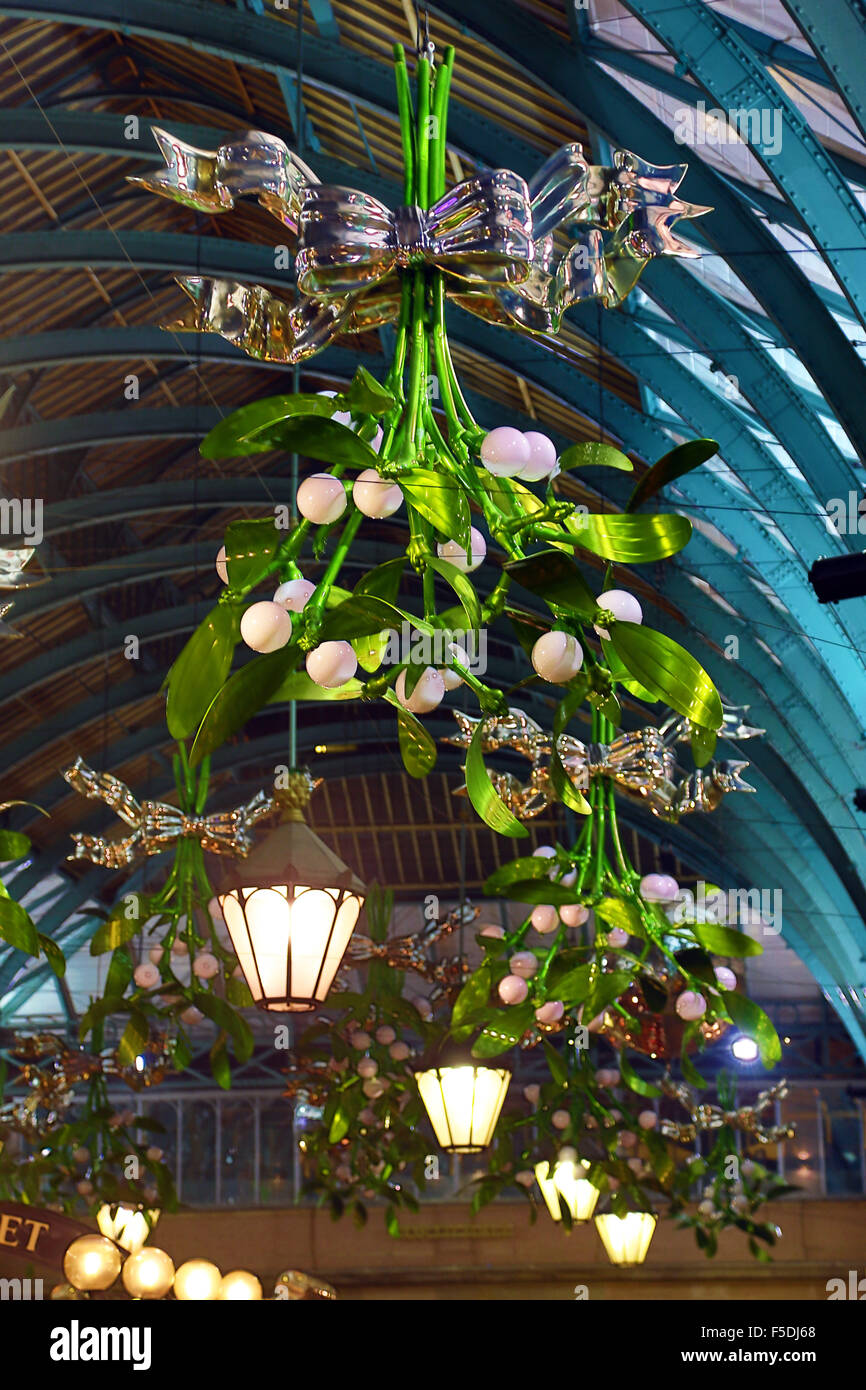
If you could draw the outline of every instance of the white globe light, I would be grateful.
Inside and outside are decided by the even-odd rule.
[[[357,668],[357,657],[350,643],[342,640],[324,642],[308,653],[305,662],[307,673],[316,684],[325,689],[336,689],[347,683],[355,675]]]
[[[533,852],[533,857],[548,858],[554,858],[556,855],[556,850],[553,846],[547,845],[540,845]]]
[[[216,556],[215,567],[221,582],[226,586],[229,581],[227,567],[227,558],[225,546],[222,545]]]
[[[210,979],[215,977],[219,972],[219,963],[216,957],[211,953],[207,952],[203,952],[195,957],[193,964],[193,971],[196,976],[201,979]]]
[[[535,1012],[535,1017],[538,1022],[542,1024],[553,1024],[560,1021],[564,1013],[564,1004],[560,1001],[551,1001],[539,1007]]]
[[[479,567],[483,562],[486,556],[486,542],[482,534],[474,527],[470,527],[470,548],[471,556],[457,541],[453,540],[437,544],[437,551],[439,558],[447,560],[463,573],[470,573]]]
[[[393,1060],[398,1062],[406,1060],[410,1055],[410,1048],[405,1042],[397,1041],[392,1044],[389,1048],[389,1055]]]
[[[331,524],[341,517],[347,506],[346,492],[342,482],[327,472],[310,475],[300,486],[297,495],[297,509],[303,517],[316,524]]]
[[[209,1301],[217,1298],[222,1278],[220,1271],[216,1265],[203,1259],[190,1259],[180,1266],[175,1275],[174,1288],[175,1298],[184,1301]]]
[[[403,496],[401,489],[397,484],[381,477],[374,468],[362,470],[353,486],[353,499],[360,512],[371,518],[387,518],[394,514],[402,504]]]
[[[569,927],[578,927],[584,924],[587,920],[589,916],[589,909],[581,904],[564,904],[559,909],[559,915],[562,921]]]
[[[641,879],[639,887],[641,895],[646,901],[663,903],[675,901],[679,894],[679,886],[676,880],[669,874],[647,874]]]
[[[534,953],[529,951],[519,951],[510,957],[509,966],[512,973],[524,979],[531,979],[538,969],[538,960]]]
[[[543,935],[552,933],[559,925],[559,914],[555,906],[543,904],[539,904],[533,910],[531,917],[531,924],[536,931]]]
[[[164,1297],[171,1288],[175,1277],[175,1268],[170,1256],[159,1248],[145,1246],[129,1256],[124,1263],[122,1271],[122,1281],[125,1289],[133,1298],[156,1299]]]
[[[505,935],[505,929],[499,925],[489,924],[481,928],[479,934],[483,937],[494,939],[504,939]]]
[[[105,1290],[113,1284],[121,1268],[122,1253],[113,1242],[102,1235],[90,1234],[76,1238],[68,1247],[63,1258],[63,1272],[68,1282],[80,1290]]]
[[[155,964],[149,963],[142,963],[136,967],[133,978],[135,983],[139,988],[150,989],[154,987],[160,980],[160,974]]]
[[[419,678],[410,696],[406,696],[405,690],[406,680],[406,671],[402,670],[399,674],[395,686],[395,692],[400,703],[407,709],[416,714],[428,713],[437,707],[444,697],[446,687],[442,676],[438,670],[432,667],[426,667]]]
[[[658,1122],[658,1115],[652,1110],[647,1109],[639,1113],[638,1118],[638,1124],[641,1129],[646,1130],[650,1130],[655,1128]]]
[[[695,1021],[705,1015],[707,1007],[706,999],[700,993],[686,990],[677,997],[675,1008],[679,1017],[686,1021]]]
[[[502,426],[494,429],[487,434],[481,444],[480,454],[483,465],[493,475],[508,477],[515,476],[531,462],[531,445],[522,432],[512,427]]]
[[[189,1026],[195,1026],[203,1021],[204,1015],[196,1006],[190,1006],[183,1011],[180,1016],[182,1021]]]
[[[727,967],[716,967],[714,972],[716,980],[720,987],[726,990],[734,990],[737,986],[737,978],[734,972]]]
[[[734,1040],[731,1046],[731,1052],[738,1061],[745,1063],[755,1062],[759,1055],[759,1048],[756,1042],[751,1038],[741,1035]]]
[[[619,620],[636,624],[641,624],[643,615],[641,605],[635,597],[626,591],[620,590],[610,590],[598,596],[597,602],[598,606],[606,610]],[[595,628],[599,636],[607,641],[610,634],[596,623]]]
[[[565,684],[575,676],[583,663],[583,649],[573,635],[557,630],[543,634],[535,643],[532,649],[531,659],[534,669],[541,678],[553,684]]]
[[[556,449],[552,441],[544,434],[530,430],[523,435],[530,447],[530,460],[516,476],[522,481],[536,482],[551,475],[556,466],[557,460]]]
[[[253,604],[245,610],[241,618],[240,627],[241,636],[248,647],[259,653],[269,653],[286,646],[291,637],[292,629],[291,619],[286,609],[281,604],[271,601],[261,601]]]
[[[564,1109],[555,1110],[551,1118],[554,1128],[562,1131],[568,1128],[570,1124],[570,1115],[568,1111]]]
[[[284,582],[278,587],[273,596],[273,602],[278,604],[290,612],[299,612],[303,610],[317,587],[311,582],[301,577]]]
[[[524,1002],[528,994],[528,986],[526,980],[515,974],[506,975],[499,983],[498,988],[499,997],[507,1005],[514,1005]]]
[[[263,1299],[263,1292],[261,1283],[253,1274],[242,1270],[236,1270],[228,1273],[222,1278],[217,1295],[218,1300],[243,1301],[257,1301]]]
[[[610,947],[616,949],[623,948],[628,945],[629,937],[629,933],[625,930],[621,928],[612,928],[607,935],[607,940]]]

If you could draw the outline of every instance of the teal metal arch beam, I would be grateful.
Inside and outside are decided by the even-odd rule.
[[[150,134],[153,127],[163,125],[162,120],[135,113],[139,121],[139,137],[135,140],[128,139],[125,128],[127,116],[112,112],[85,111],[52,107],[49,112],[50,126],[42,112],[25,106],[4,111],[0,137],[0,150],[58,150],[58,137],[64,148],[91,154],[115,155],[120,158],[138,158],[162,166],[163,158]],[[369,168],[361,170],[319,150],[309,160],[322,182],[354,187],[360,182],[365,189],[392,206],[398,206],[403,197],[401,185]],[[199,148],[210,148],[226,133],[248,125],[248,116],[226,109],[223,125],[199,125],[169,120],[172,133]],[[749,184],[731,178],[730,182],[744,197],[753,199],[773,220],[801,227],[800,219],[786,203],[752,188]],[[593,43],[591,50],[600,60],[614,66],[621,50]],[[670,81],[668,73],[639,61],[640,68],[653,75],[659,86]],[[523,161],[529,169],[537,156],[527,145],[523,151]],[[150,90],[127,95],[130,101],[152,96]],[[676,78],[676,85],[686,88],[693,99],[697,90]],[[287,143],[292,144],[292,133],[286,129]],[[271,133],[282,134],[278,128]]]
[[[753,141],[749,130],[749,149],[799,214],[861,321],[866,321],[866,218],[854,194],[800,112],[754,54],[718,12],[697,0],[685,0],[673,7],[668,0],[625,0],[626,8],[647,27],[690,72],[711,99],[724,111],[744,110],[781,116],[778,147],[770,152],[764,146],[775,143],[769,130],[767,140]]]
[[[582,46],[595,61],[651,86],[656,90],[674,98],[683,105],[693,107],[702,94],[700,86],[671,71],[651,63],[636,50],[621,48],[596,36]],[[732,178],[728,182],[740,195],[753,203],[773,221],[802,230],[802,219],[795,209],[779,195],[771,194],[743,180]],[[846,179],[861,183],[866,173],[866,167],[853,158],[832,149],[831,155],[840,172]],[[811,59],[813,70],[824,78],[822,85],[833,88],[819,64]],[[738,26],[729,18],[728,24],[736,33]]]
[[[160,270],[170,275],[176,272],[263,282],[290,290],[292,282],[289,272],[275,270],[273,245],[266,246],[211,236],[200,237],[182,233],[125,229],[121,232],[98,229],[77,230],[70,228],[62,231],[35,231],[5,234],[0,239],[0,273],[25,272],[80,265],[98,268]]]
[[[81,28],[103,29],[145,37],[269,72],[297,77],[297,42],[294,26],[272,18],[195,0],[137,0],[133,7],[123,0],[0,0],[0,14],[30,20],[51,20]],[[393,74],[389,64],[310,33],[304,33],[304,81],[353,98],[359,104],[398,119]],[[537,150],[472,109],[456,92],[452,96],[449,114],[449,144],[492,168],[505,163],[526,175],[542,162]]]
[[[762,569],[762,576],[776,589],[785,584],[785,601],[805,631],[815,639],[835,643],[831,673],[855,711],[863,698],[864,664],[860,652],[866,651],[866,632],[856,620],[820,604],[807,579],[805,566],[820,554],[842,553],[846,548],[843,538],[829,534],[817,513],[807,513],[802,492],[797,489],[774,457],[743,429],[727,402],[703,385],[679,360],[667,353],[626,314],[612,314],[604,321],[603,334],[609,348],[696,430],[703,429],[720,440],[720,454],[740,472],[755,496],[755,510],[773,511],[775,503],[781,502],[786,513],[784,530],[803,560],[795,560],[772,534],[768,536],[779,557],[770,570]],[[762,531],[748,510],[731,514],[729,533],[748,530],[753,538]],[[714,476],[706,470],[682,480],[681,490],[688,495],[696,486],[703,492]]]
[[[840,452],[799,389],[795,387],[771,354],[748,332],[729,303],[688,271],[671,260],[661,258],[640,282],[644,292],[690,335],[696,349],[717,362],[726,376],[735,378],[740,391],[810,481],[817,497],[846,496],[848,488],[858,485],[854,468]]]
[[[201,360],[287,372],[285,363],[258,361],[254,363],[239,347],[212,333],[198,335],[180,334],[144,325],[130,325],[114,328],[59,329],[0,340],[0,374],[46,370],[75,361],[130,361],[139,359],[194,362]]]
[[[862,135],[866,138],[866,104],[863,87],[863,68],[866,57],[866,16],[858,0],[846,0],[832,6],[817,5],[806,0],[781,0],[810,42],[821,63],[815,65],[820,72],[823,66],[825,83],[838,91]]]
[[[866,367],[791,257],[779,253],[779,244],[739,196],[708,166],[699,161],[691,163],[683,192],[689,201],[714,207],[715,212],[700,220],[704,237],[728,261],[800,357],[858,450],[866,455]],[[681,164],[683,153],[667,126],[592,61],[576,41],[569,48],[512,0],[501,0],[495,7],[482,0],[438,0],[434,8],[532,72],[547,88],[580,112],[614,144],[638,151],[655,163]]]

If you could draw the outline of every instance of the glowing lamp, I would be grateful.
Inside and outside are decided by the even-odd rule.
[[[573,1221],[579,1222],[591,1220],[599,1195],[599,1190],[583,1176],[591,1165],[585,1160],[560,1159],[554,1165],[544,1160],[535,1166],[535,1176],[550,1214],[555,1221],[562,1220],[562,1203],[568,1209]]]
[[[158,1209],[145,1209],[119,1203],[117,1204],[103,1204],[97,1215],[97,1224],[102,1235],[119,1245],[129,1253],[135,1253],[143,1247],[159,1218],[160,1213]]]
[[[606,1213],[595,1217],[595,1225],[611,1263],[624,1267],[640,1265],[645,1260],[658,1218],[650,1212],[630,1212],[622,1216]]]

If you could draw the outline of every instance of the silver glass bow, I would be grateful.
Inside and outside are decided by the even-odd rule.
[[[297,300],[292,306],[258,285],[243,293],[237,282],[199,278],[182,281],[195,303],[175,328],[219,332],[259,359],[298,362],[320,350],[341,330],[355,331],[393,321],[399,308],[398,272],[414,265],[433,265],[446,272],[449,295],[486,320],[535,333],[557,333],[564,310],[579,301],[598,296],[607,307],[620,303],[633,287],[646,263],[656,255],[695,255],[671,230],[678,220],[708,212],[675,196],[687,166],[653,167],[627,151],[615,151],[612,167],[590,165],[576,142],[560,148],[528,183],[510,170],[483,171],[453,187],[428,210],[404,206],[393,212],[367,192],[320,184],[315,174],[276,137],[253,131],[230,137],[215,151],[202,151],[155,127],[154,134],[167,165],[164,171],[132,182],[201,211],[220,213],[233,207],[238,197],[253,196],[290,231],[296,256]]]
[[[252,846],[251,829],[274,810],[275,801],[261,790],[247,803],[230,811],[206,815],[190,815],[171,804],[146,800],[139,802],[125,783],[111,774],[94,772],[80,757],[61,774],[74,790],[88,798],[101,800],[133,829],[130,835],[116,841],[79,833],[72,834],[75,847],[70,859],[86,859],[99,866],[115,869],[125,867],[142,857],[158,853],[181,838],[196,839],[207,852],[245,856]]]
[[[664,1076],[659,1083],[663,1092],[690,1112],[690,1124],[662,1118],[659,1123],[659,1134],[681,1143],[692,1144],[700,1133],[730,1127],[752,1136],[762,1145],[776,1143],[795,1136],[795,1129],[789,1124],[766,1126],[760,1117],[768,1107],[785,1098],[788,1093],[787,1081],[783,1080],[758,1094],[753,1103],[727,1110],[719,1106],[699,1101],[696,1093],[689,1086]]]

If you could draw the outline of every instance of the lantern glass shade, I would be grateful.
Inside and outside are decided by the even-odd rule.
[[[281,1012],[305,1012],[324,1003],[364,904],[365,890],[361,881],[308,827],[298,812],[264,839],[246,859],[218,866],[212,876],[230,939],[253,1000],[260,1009]]]
[[[623,1216],[607,1213],[595,1217],[595,1224],[610,1261],[614,1264],[626,1267],[640,1265],[645,1260],[658,1218],[650,1212],[630,1212]]]
[[[564,1203],[571,1215],[573,1221],[579,1222],[591,1219],[600,1194],[598,1189],[583,1176],[590,1166],[586,1160],[572,1160],[562,1159],[553,1164],[543,1161],[535,1166],[535,1175],[551,1217],[556,1221],[562,1220],[562,1204]]]
[[[68,1246],[63,1259],[63,1270],[67,1281],[77,1289],[90,1291],[108,1289],[115,1281],[121,1269],[122,1256],[116,1245],[103,1235],[89,1234],[77,1238]]]
[[[99,1210],[97,1216],[97,1224],[102,1235],[113,1241],[131,1254],[137,1252],[145,1244],[158,1220],[160,1213],[158,1209],[143,1209],[120,1203],[116,1204],[104,1204]]]
[[[457,1153],[473,1153],[482,1151],[491,1141],[511,1078],[510,1070],[467,1064],[463,1065],[434,1067],[416,1073],[416,1082],[440,1147],[446,1151]]]

